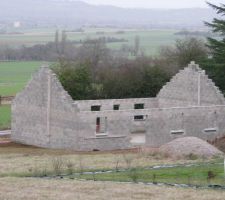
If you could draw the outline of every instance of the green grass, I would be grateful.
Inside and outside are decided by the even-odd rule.
[[[146,169],[133,169],[132,171],[108,173],[102,174],[96,174],[93,178],[93,175],[81,175],[81,178],[91,180],[96,179],[94,180],[109,181],[134,181],[134,177],[137,181],[146,182],[171,183],[172,184],[176,183],[179,184],[189,184],[196,185],[205,186],[209,184],[216,184],[225,185],[224,173],[224,169],[222,164],[204,164],[201,166],[185,167],[181,167],[161,169],[148,170]],[[207,179],[209,170],[215,174],[215,178],[214,178],[209,181]]]
[[[0,106],[0,130],[8,129],[10,128],[11,120],[11,107],[8,105],[2,105],[4,106]]]
[[[174,44],[175,39],[179,37],[173,34],[179,30],[143,30],[127,29],[123,30],[125,34],[117,34],[118,29],[100,28],[91,28],[87,29],[86,28],[84,33],[74,32],[68,32],[67,35],[69,40],[77,41],[84,40],[87,38],[91,39],[95,38],[104,37],[109,37],[122,38],[128,40],[128,42],[123,42],[109,43],[108,45],[110,48],[117,49],[121,47],[121,45],[126,44],[130,45],[134,44],[134,40],[137,35],[140,37],[140,43],[141,47],[145,50],[147,54],[152,55],[157,54],[159,47],[163,45],[167,45]],[[22,34],[12,34],[0,35],[0,45],[19,46],[23,45],[30,46],[36,44],[43,44],[54,40],[55,34],[55,30],[51,29],[38,29],[36,30],[24,30]],[[97,32],[104,32],[104,34],[97,34]]]
[[[41,66],[42,62],[0,62],[0,95],[5,96],[9,96],[14,95],[18,92],[22,90],[22,89],[26,84],[30,78],[33,72],[39,68]]]

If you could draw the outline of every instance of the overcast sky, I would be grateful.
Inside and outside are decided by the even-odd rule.
[[[121,7],[134,8],[132,7],[145,8],[162,8],[166,9],[167,8],[181,8],[200,7],[204,7],[202,8],[208,7],[204,0],[82,0],[80,1],[85,1],[92,4],[103,5],[101,4],[108,5],[112,5]],[[223,2],[225,0],[209,0],[211,3],[218,4]]]

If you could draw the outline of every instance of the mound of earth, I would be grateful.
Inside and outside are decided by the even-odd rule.
[[[192,159],[202,157],[206,158],[210,158],[219,156],[223,156],[223,152],[222,152],[207,142],[195,137],[185,137],[183,138],[179,138],[172,141],[160,147],[160,152],[164,153],[172,157],[181,158],[188,158]]]

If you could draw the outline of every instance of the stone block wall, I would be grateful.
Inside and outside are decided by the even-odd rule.
[[[31,80],[21,93],[17,94],[17,95],[12,104],[12,140],[18,142],[26,144],[30,144],[40,146],[48,146],[49,138],[47,134],[47,99],[48,83],[48,76],[49,72],[43,68],[39,72],[34,75]]]
[[[153,147],[157,147],[170,141],[177,137],[194,136],[207,140],[211,140],[225,134],[225,101],[223,96],[213,83],[198,66],[192,63],[178,74],[161,90],[156,98],[124,99],[101,100],[73,101],[72,99],[64,89],[55,75],[49,68],[45,67],[41,68],[34,76],[22,92],[17,95],[12,104],[12,140],[16,142],[43,147],[59,149],[71,149],[79,151],[105,150],[126,149],[138,146],[132,141],[140,141],[144,143],[138,145]],[[100,132],[97,132],[99,119],[103,119],[104,126]],[[101,107],[100,111],[91,111],[91,106],[99,105]],[[134,109],[134,104],[144,104],[144,109]],[[114,110],[113,105],[119,105],[119,110]]]
[[[101,105],[101,109],[102,111],[109,110],[113,110],[113,106],[115,105],[119,105],[119,110],[130,110],[134,109],[134,105],[137,104],[144,104],[144,107],[145,109],[156,108],[158,107],[158,102],[156,98],[131,98],[129,99],[119,99],[93,100],[87,100],[75,101],[77,104],[80,111],[89,111],[91,110],[91,106],[96,105]]]
[[[157,96],[158,100],[159,107],[177,107],[190,106],[211,105],[225,105],[225,100],[223,95],[208,76],[205,73],[205,71],[201,70],[198,65],[197,65],[192,62],[189,66],[182,70],[172,78],[170,82],[169,82],[162,88]]]
[[[53,73],[47,67],[43,67],[36,73],[23,91],[17,95],[12,104],[12,140],[21,143],[43,147],[57,148],[72,147],[76,148],[78,127],[79,120],[75,120],[77,117],[77,106],[72,99],[63,88]]]

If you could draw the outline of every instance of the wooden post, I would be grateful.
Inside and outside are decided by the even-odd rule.
[[[49,145],[51,141],[51,135],[50,126],[51,110],[51,75],[49,71],[48,78],[48,89],[47,93],[48,91],[47,96],[47,134],[49,138]]]
[[[199,71],[198,76],[198,106],[202,105],[201,104],[201,75]]]
[[[225,157],[224,159],[224,179],[225,177]]]

